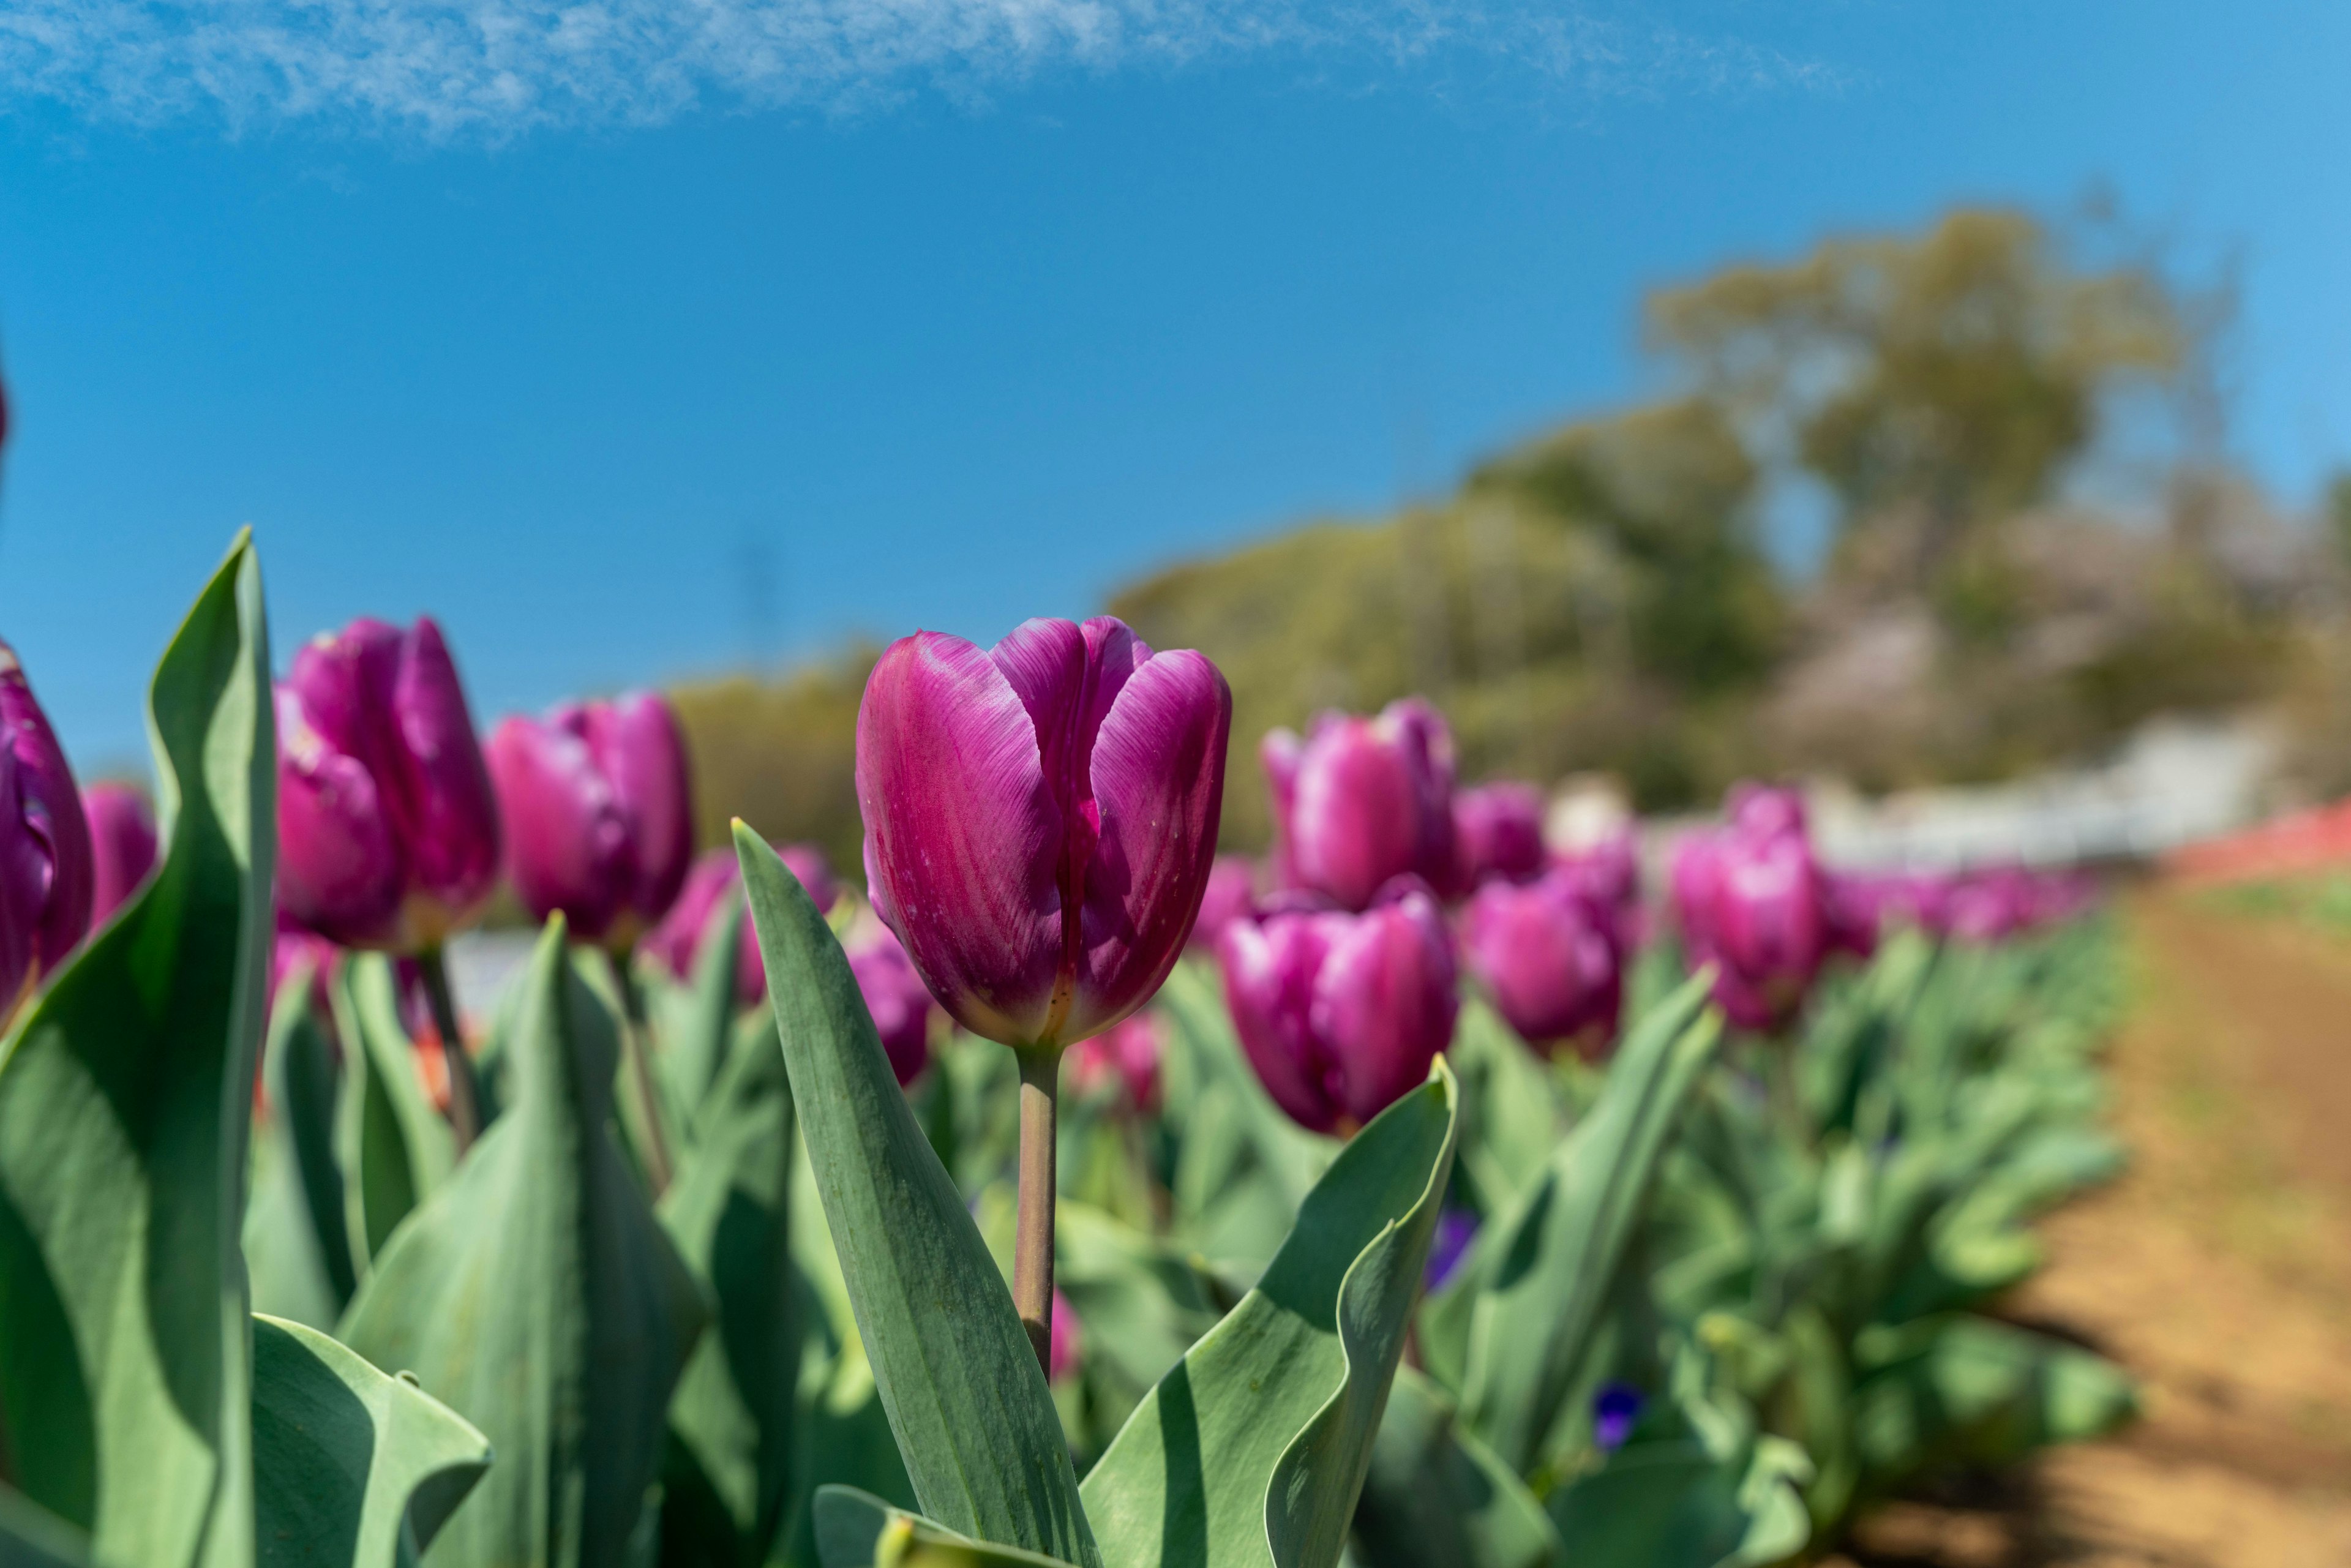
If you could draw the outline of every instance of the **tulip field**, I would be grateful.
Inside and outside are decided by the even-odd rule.
[[[1822,864],[1795,792],[1744,785],[1711,823],[1645,843],[1631,821],[1562,842],[1533,785],[1457,780],[1445,718],[1426,702],[1237,737],[1225,678],[1201,653],[1149,648],[1116,620],[1028,622],[993,648],[917,632],[882,654],[858,715],[862,867],[733,829],[698,856],[690,754],[666,700],[638,693],[476,727],[455,651],[430,619],[273,644],[256,549],[240,539],[169,643],[150,689],[155,791],[77,784],[36,699],[43,672],[0,664],[0,1565],[727,1568],[1070,1563],[1083,1568],[1723,1568],[1820,1560],[1889,1499],[2127,1423],[2138,1393],[2117,1364],[1996,1310],[2043,1262],[2035,1221],[2118,1172],[2101,1054],[2121,1001],[2113,928],[2087,883],[2016,869],[1866,875]],[[505,886],[539,934],[494,1008],[461,1009],[446,954]],[[1278,833],[1261,860],[1217,852],[1228,765],[1266,769]]]

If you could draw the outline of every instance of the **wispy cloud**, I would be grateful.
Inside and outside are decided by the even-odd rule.
[[[443,138],[507,135],[547,124],[660,122],[700,104],[790,105],[853,112],[928,89],[962,96],[995,93],[1050,70],[1166,67],[1274,55],[1389,74],[1508,67],[1584,95],[1833,88],[1840,79],[1828,66],[1731,37],[1710,37],[1540,0],[7,0],[0,7],[0,110],[35,99],[61,102],[94,118],[151,123],[196,115],[239,127],[303,120],[350,123]]]

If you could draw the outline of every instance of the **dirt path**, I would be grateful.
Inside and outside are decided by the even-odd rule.
[[[1868,1568],[2260,1568],[2351,1565],[2351,939],[2231,910],[2177,891],[2149,890],[2126,902],[2134,1009],[2112,1052],[2116,1124],[2134,1154],[2123,1181],[2046,1222],[2051,1265],[2009,1306],[2017,1316],[2059,1323],[2125,1362],[2144,1380],[2146,1419],[2115,1440],[2051,1453],[1979,1495],[1895,1508],[1871,1524],[1855,1555]]]

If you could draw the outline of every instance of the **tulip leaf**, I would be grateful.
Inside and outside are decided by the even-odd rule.
[[[1876,1365],[1857,1385],[1851,1407],[1855,1437],[1870,1482],[1881,1489],[1906,1479],[1925,1467],[1939,1463],[1991,1466],[2012,1461],[2037,1447],[2099,1437],[2126,1423],[2137,1412],[2137,1390],[2126,1373],[2104,1357],[2049,1336],[1970,1314],[1952,1314],[1865,1333],[1860,1353]]]
[[[1464,1109],[1459,1162],[1488,1213],[1501,1211],[1539,1174],[1562,1135],[1564,1121],[1551,1071],[1489,1005],[1473,999],[1463,1007],[1448,1058],[1461,1080]]]
[[[509,1040],[513,1098],[455,1172],[394,1232],[357,1293],[340,1336],[377,1364],[411,1370],[428,1391],[484,1429],[497,1450],[497,1463],[465,1509],[451,1521],[434,1561],[469,1568],[550,1563],[598,1568],[627,1563],[661,1461],[664,1413],[704,1315],[699,1291],[624,1165],[610,1134],[619,1022],[569,963],[561,917],[550,921],[519,984],[525,987]]]
[[[740,928],[747,915],[741,900],[730,898],[724,902],[704,933],[686,985],[663,985],[658,994],[659,1066],[688,1134],[699,1137],[701,1107],[715,1092],[722,1071],[729,1066],[737,1037]]]
[[[947,1528],[977,1540],[1035,1550],[1092,1568],[1101,1562],[1084,1515],[1065,1438],[1044,1377],[1004,1282],[956,1189],[914,1116],[879,1041],[852,972],[830,925],[768,843],[737,821],[736,839],[800,1126],[873,1378],[924,1512]]]
[[[397,976],[392,960],[383,954],[352,953],[341,964],[334,993],[338,1029],[347,1046],[346,1071],[337,1134],[339,1163],[346,1174],[345,1199],[350,1244],[360,1267],[370,1266],[399,1224],[446,1179],[455,1163],[454,1135],[427,1096],[415,1063],[415,1049],[400,1016]]]
[[[690,1358],[670,1408],[670,1426],[725,1513],[742,1563],[763,1562],[783,1513],[790,1475],[801,1349],[808,1325],[799,1320],[810,1289],[800,1279],[789,1243],[790,1180],[794,1165],[793,1111],[784,1063],[769,1030],[740,1040],[705,1104],[697,1145],[657,1209],[662,1221],[710,1295],[716,1315]]]
[[[1442,1389],[1409,1366],[1399,1368],[1381,1426],[1354,1524],[1356,1555],[1364,1568],[1558,1568],[1566,1562],[1564,1548],[1544,1509],[1517,1475],[1458,1423],[1452,1401]]]
[[[409,1381],[386,1375],[333,1340],[296,1324],[256,1316],[254,1330],[254,1451],[258,1568],[315,1568],[327,1564],[384,1568],[413,1560],[433,1539],[491,1463],[491,1448],[482,1434]]]
[[[1805,1546],[1811,1530],[1802,1502],[1770,1453],[1760,1450],[1743,1466],[1719,1458],[1695,1440],[1633,1445],[1612,1455],[1604,1468],[1552,1494],[1549,1511],[1574,1562],[1642,1564],[1644,1568],[1756,1568],[1793,1559]]]
[[[822,1568],[1068,1568],[1061,1560],[1022,1550],[978,1543],[921,1516],[893,1506],[871,1495],[848,1487],[830,1486],[821,1490],[816,1499],[816,1536]]]
[[[1440,1057],[1427,1083],[1393,1104],[1348,1143],[1302,1203],[1296,1225],[1256,1287],[1158,1383],[1088,1476],[1082,1493],[1109,1561],[1126,1568],[1332,1567],[1342,1553],[1405,1337],[1451,1166],[1458,1122],[1457,1085]]]
[[[240,1246],[253,1083],[263,1024],[272,922],[275,760],[267,643],[258,564],[248,539],[239,538],[169,645],[150,689],[164,849],[155,875],[57,976],[0,1051],[0,1461],[29,1501],[92,1535],[92,1556],[141,1568],[242,1567],[252,1559],[250,1332]]]
[[[343,1181],[334,1153],[338,1090],[333,1048],[312,1005],[312,967],[307,961],[296,967],[278,988],[264,1048],[262,1079],[267,1110],[256,1126],[254,1184],[243,1232],[255,1310],[329,1330],[347,1305],[356,1283],[348,1231]]]
[[[90,1568],[88,1536],[4,1485],[0,1485],[0,1568]]]
[[[1719,1015],[1705,1010],[1706,977],[1701,975],[1635,1024],[1612,1062],[1598,1101],[1556,1150],[1542,1174],[1479,1233],[1465,1267],[1471,1302],[1461,1402],[1464,1422],[1515,1470],[1529,1475],[1538,1463],[1603,1316],[1614,1276],[1635,1227],[1680,1110],[1719,1040]]]

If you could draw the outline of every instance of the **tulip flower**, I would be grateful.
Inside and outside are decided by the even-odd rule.
[[[1614,1034],[1621,998],[1621,960],[1610,916],[1581,895],[1569,879],[1554,873],[1531,884],[1489,882],[1473,895],[1463,916],[1462,943],[1468,966],[1484,985],[1503,1019],[1529,1043],[1545,1047],[1573,1040],[1584,1055],[1596,1058]]]
[[[1433,1059],[1449,1043],[1456,1019],[1458,977],[1453,948],[1434,896],[1414,878],[1365,913],[1301,912],[1228,925],[1219,941],[1228,1006],[1244,1051],[1275,1103],[1302,1125],[1318,1132],[1349,1133],[1425,1081]]]
[[[510,716],[493,734],[486,756],[509,835],[508,866],[517,894],[537,920],[560,909],[574,937],[623,953],[672,907],[685,879],[693,855],[693,801],[683,732],[668,702],[658,695],[638,692],[613,700],[559,705],[543,719]]]
[[[336,636],[321,636],[300,650],[277,695],[279,747],[278,886],[281,903],[300,923],[344,946],[412,952],[434,948],[475,916],[496,883],[500,850],[498,813],[458,676],[437,624],[423,617],[407,632],[364,617]]]
[[[1092,1096],[1118,1092],[1132,1109],[1147,1114],[1157,1107],[1162,1049],[1160,1023],[1153,1014],[1146,1012],[1134,1015],[1104,1033],[1080,1043],[1071,1049],[1070,1069],[1072,1082],[1081,1094]]]
[[[83,791],[83,806],[93,851],[94,880],[92,925],[103,923],[123,904],[153,870],[158,850],[157,826],[144,793],[133,787],[117,783],[98,783]]]
[[[1793,1016],[1827,952],[1829,933],[1822,875],[1803,834],[1775,827],[1742,829],[1737,822],[1721,832],[1694,835],[1679,845],[1672,869],[1672,899],[1692,964],[1715,966],[1714,997],[1735,1023],[1750,1030],[1777,1030]]]
[[[1463,1262],[1480,1226],[1478,1215],[1462,1207],[1447,1207],[1441,1210],[1424,1271],[1423,1294],[1433,1294],[1448,1282]]]
[[[1646,1404],[1646,1397],[1639,1389],[1624,1383],[1612,1381],[1603,1385],[1594,1396],[1593,1414],[1593,1444],[1604,1454],[1621,1448],[1630,1436]]]
[[[1641,902],[1641,873],[1638,844],[1632,831],[1625,827],[1583,848],[1554,856],[1545,878],[1561,881],[1606,917],[1620,956],[1632,954],[1643,944],[1645,918]]]
[[[273,1008],[281,988],[298,969],[308,966],[308,999],[318,1017],[332,1029],[329,979],[340,957],[340,949],[325,938],[298,925],[282,911],[277,915],[270,977],[270,996]]]
[[[1728,798],[1726,814],[1734,831],[1758,837],[1789,834],[1808,835],[1808,812],[1802,793],[1791,788],[1744,782],[1733,786]]]
[[[1057,1290],[1052,1292],[1050,1305],[1051,1322],[1047,1369],[1049,1381],[1058,1382],[1076,1372],[1080,1367],[1082,1344],[1080,1328],[1075,1312],[1065,1296]]]
[[[1258,865],[1245,856],[1221,855],[1215,858],[1188,945],[1204,951],[1213,952],[1216,937],[1225,925],[1236,918],[1249,918],[1255,905],[1259,881]]]
[[[89,827],[68,764],[12,649],[0,642],[0,1030],[5,1030],[17,1008],[84,936],[90,924],[95,873]]]
[[[1459,864],[1457,885],[1467,891],[1495,876],[1522,882],[1542,873],[1546,858],[1542,832],[1544,803],[1541,790],[1530,784],[1502,780],[1462,790],[1453,800],[1453,819]]]
[[[1177,961],[1201,905],[1215,853],[1230,718],[1230,692],[1214,664],[1194,651],[1155,653],[1118,620],[1102,616],[1084,622],[1032,619],[988,651],[953,636],[922,632],[893,643],[875,664],[860,706],[855,768],[870,896],[934,995],[966,1029],[1015,1048],[1021,1064],[1020,1176],[1014,1296],[1041,1363],[1046,1360],[1052,1260],[1053,1150],[1059,1056],[1062,1047],[1106,1030],[1146,1003]]]
[[[1318,717],[1304,740],[1286,729],[1270,732],[1260,747],[1277,814],[1277,869],[1283,883],[1322,892],[1345,909],[1362,910],[1392,877],[1416,874],[1439,890],[1450,888],[1458,875],[1452,809],[1453,759],[1450,734],[1437,712],[1417,698],[1392,703],[1374,719],[1328,713]]]
[[[930,1022],[935,1003],[893,933],[875,920],[844,944],[849,963],[881,1042],[901,1086],[912,1083],[928,1063]]]
[[[638,950],[652,956],[681,981],[690,976],[704,939],[730,897],[741,900],[739,862],[733,849],[718,848],[705,852],[694,862],[679,894],[663,920],[638,943]],[[805,888],[820,911],[831,911],[841,894],[822,850],[812,844],[792,843],[775,846],[783,862]],[[747,918],[739,927],[736,985],[739,1000],[745,1007],[755,1006],[767,996],[764,959],[752,923]]]

